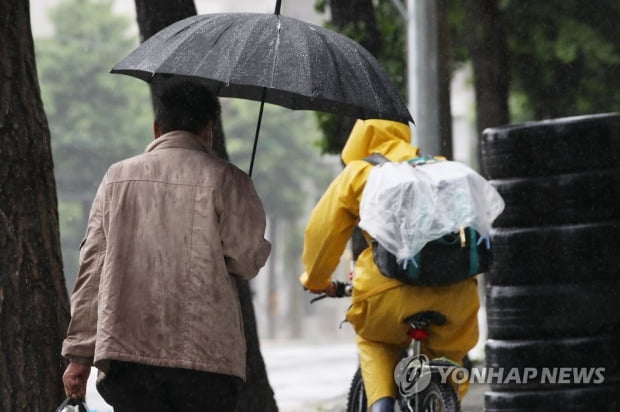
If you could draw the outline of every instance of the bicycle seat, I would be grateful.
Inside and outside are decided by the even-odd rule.
[[[437,325],[439,326],[445,324],[447,320],[444,315],[437,311],[421,311],[410,316],[405,319],[405,323],[411,324],[413,328],[423,328],[429,325]]]

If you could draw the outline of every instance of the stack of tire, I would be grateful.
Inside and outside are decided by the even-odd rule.
[[[490,383],[490,391],[485,394],[485,411],[620,411],[620,113],[611,113],[555,119],[484,130],[481,143],[483,171],[505,200],[506,206],[502,215],[495,221],[492,236],[494,259],[491,271],[485,276],[488,337],[486,348],[486,381]]]

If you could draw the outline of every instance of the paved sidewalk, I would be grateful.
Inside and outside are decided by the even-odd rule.
[[[309,402],[301,406],[292,409],[282,410],[279,412],[344,412],[346,409],[346,393],[341,396],[316,402]],[[480,412],[484,411],[484,393],[490,389],[487,384],[472,384],[470,389],[461,406],[461,412]]]
[[[468,393],[465,397],[462,404],[462,412],[479,412],[484,410],[484,393],[490,390],[488,384],[472,384],[469,389]]]

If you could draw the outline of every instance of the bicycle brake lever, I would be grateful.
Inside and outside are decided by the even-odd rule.
[[[329,295],[325,294],[322,294],[324,295],[321,295],[310,300],[310,302],[311,304],[319,300],[326,298]]]

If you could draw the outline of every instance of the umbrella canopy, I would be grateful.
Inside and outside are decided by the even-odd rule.
[[[375,118],[392,120],[407,123],[413,120],[404,100],[376,59],[363,47],[347,37],[319,26],[281,15],[277,9],[275,14],[241,13],[209,14],[193,16],[177,22],[155,34],[112,68],[112,72],[133,76],[151,83],[162,75],[187,76],[202,79],[219,97],[235,97],[271,103],[293,109],[325,111],[362,119]]]

